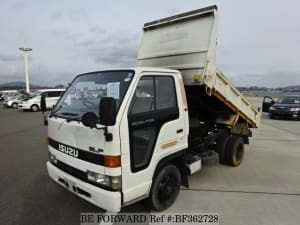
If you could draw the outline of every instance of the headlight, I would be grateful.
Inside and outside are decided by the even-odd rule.
[[[299,111],[300,109],[300,108],[290,108],[290,111]]]
[[[55,156],[56,155],[53,155],[50,151],[49,153],[48,156],[49,154],[49,159],[52,163],[57,164],[57,160]]]
[[[115,177],[105,175],[90,171],[87,171],[87,179],[92,182],[98,184],[112,188],[112,189],[117,190],[121,188],[121,176],[113,176]]]
[[[89,171],[88,170],[87,175],[88,180],[89,180],[96,183],[103,184],[101,185],[109,186],[110,182],[109,181],[109,177],[105,175],[100,174],[93,172]]]
[[[275,110],[275,107],[271,106],[270,108],[269,106],[269,110]]]

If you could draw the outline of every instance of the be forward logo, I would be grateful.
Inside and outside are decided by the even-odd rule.
[[[78,150],[75,149],[71,147],[60,144],[59,143],[59,147],[58,150],[64,153],[74,157],[78,158]]]

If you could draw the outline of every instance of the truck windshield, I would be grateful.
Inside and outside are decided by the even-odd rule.
[[[51,115],[73,120],[81,120],[82,115],[87,112],[93,112],[97,115],[99,115],[99,102],[102,97],[113,97],[116,101],[117,111],[126,92],[134,73],[133,71],[126,71],[111,71],[95,72],[81,75],[77,76],[60,100],[53,110]]]

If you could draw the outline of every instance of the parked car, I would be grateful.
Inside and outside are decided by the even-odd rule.
[[[296,119],[300,119],[300,95],[286,95],[288,96],[284,96],[281,98],[276,102],[273,98],[269,97],[265,97],[263,101],[263,111],[265,112],[269,112],[269,117],[273,119],[273,118],[280,117]]]
[[[5,100],[9,97],[14,97],[20,94],[21,93],[17,90],[5,90],[1,91],[0,101],[4,101]]]
[[[53,108],[53,107],[59,99],[63,91],[64,93],[65,89],[45,89],[43,90],[38,90],[30,95],[28,100],[22,102],[18,104],[18,108],[24,111],[26,110],[30,110],[34,112],[39,111],[40,109],[40,101],[42,93],[46,98],[46,107],[50,109]]]
[[[28,94],[22,94],[18,95],[14,97],[7,98],[7,99],[3,101],[3,105],[9,108],[18,108],[18,104],[22,103],[22,101],[25,101],[29,99],[30,98]]]

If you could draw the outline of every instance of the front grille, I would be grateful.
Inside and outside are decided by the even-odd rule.
[[[288,111],[289,109],[289,107],[279,106],[281,107],[276,107],[275,109],[279,111]]]
[[[86,182],[88,181],[86,175],[86,173],[82,171],[68,165],[58,160],[57,159],[57,164],[55,164],[57,165],[53,164],[57,167],[67,173],[81,180]]]

